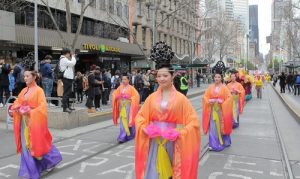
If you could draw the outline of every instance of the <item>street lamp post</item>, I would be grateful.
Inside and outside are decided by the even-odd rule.
[[[38,20],[37,15],[38,17],[37,11],[38,7],[37,4],[37,0],[35,0],[34,3],[34,54],[35,64],[34,68],[37,72],[38,70]]]

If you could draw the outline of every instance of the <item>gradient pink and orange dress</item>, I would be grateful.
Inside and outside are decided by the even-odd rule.
[[[135,134],[134,119],[139,109],[140,96],[134,87],[130,85],[126,85],[126,86],[122,84],[113,92],[112,100],[113,114],[113,121],[115,125],[118,125],[118,120],[120,120],[120,133],[117,140],[121,143],[126,142],[133,139],[135,136]]]
[[[245,91],[243,87],[240,83],[236,82],[231,82],[227,84],[227,87],[231,92],[233,100],[233,104],[232,108],[233,112],[232,118],[233,128],[237,128],[239,125],[240,114],[242,114],[245,102]]]
[[[231,140],[230,135],[232,131],[232,109],[233,103],[232,96],[226,86],[222,84],[218,86],[212,83],[206,91],[203,97],[203,111],[202,116],[203,130],[204,134],[209,133],[209,146],[210,150],[215,151],[221,151],[223,150],[231,145]],[[220,103],[216,102],[212,104],[209,101],[213,99],[223,101]]]
[[[42,172],[46,171],[54,167],[62,160],[62,156],[56,147],[52,143],[52,137],[48,129],[47,118],[47,104],[43,89],[35,84],[29,88],[27,87],[22,90],[14,103],[13,107],[20,109],[14,111],[13,115],[14,123],[14,128],[15,140],[17,149],[17,153],[21,153],[21,159],[19,173],[18,175],[23,178],[29,178],[36,179],[40,178]],[[25,114],[20,112],[22,108],[27,108],[29,112]]]
[[[162,179],[166,178],[179,179],[197,179],[197,173],[200,148],[200,123],[196,112],[187,98],[176,90],[174,85],[168,99],[162,100],[162,90],[160,86],[156,92],[155,92],[148,97],[135,119],[136,127],[135,152],[135,163],[136,179]],[[170,141],[160,136],[151,139],[146,133],[145,130],[149,125],[158,127],[162,131],[169,129],[176,130],[179,135],[175,141]],[[161,153],[165,154],[163,158]]]

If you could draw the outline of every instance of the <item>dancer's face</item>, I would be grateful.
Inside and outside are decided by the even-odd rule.
[[[162,88],[166,88],[171,86],[172,85],[173,77],[170,72],[169,69],[165,68],[161,68],[163,69],[159,69],[157,73],[157,77],[156,78],[158,83]]]
[[[125,86],[129,84],[129,80],[127,76],[123,76],[122,79],[123,86],[124,84]]]
[[[36,77],[32,75],[33,74],[29,71],[25,71],[24,74],[24,80],[27,86],[33,84],[35,81]]]
[[[215,84],[220,84],[222,80],[222,78],[220,74],[215,74],[214,78]]]
[[[234,82],[236,81],[236,75],[235,74],[231,74],[231,81]]]

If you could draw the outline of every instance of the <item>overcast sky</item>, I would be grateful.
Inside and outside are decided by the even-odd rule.
[[[269,36],[271,32],[271,8],[272,0],[249,0],[249,5],[252,5],[257,4],[258,6],[258,15],[259,27],[260,45],[260,52],[264,54],[265,55],[268,53],[269,49],[269,44],[266,43],[266,36]]]

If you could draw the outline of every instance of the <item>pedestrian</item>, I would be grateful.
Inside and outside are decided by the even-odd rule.
[[[19,58],[16,59],[16,63],[15,66],[14,64],[13,75],[15,79],[15,85],[14,96],[18,96],[18,95],[22,89],[26,87],[26,85],[24,81],[24,68],[22,63],[23,59]]]
[[[143,86],[143,90],[142,94],[143,94],[142,98],[142,102],[144,102],[149,95],[150,93],[150,85],[151,87],[150,82],[150,76],[151,70],[147,70],[147,71],[143,76],[143,81],[144,85]]]
[[[227,88],[228,88],[231,94],[233,99],[232,112],[232,123],[233,128],[237,128],[239,126],[239,122],[240,114],[242,114],[244,106],[245,96],[245,91],[242,85],[236,81],[237,78],[235,70],[230,76],[231,80],[231,82],[227,84]]]
[[[197,71],[196,75],[197,87],[200,87],[201,75],[199,71]]]
[[[91,69],[88,76],[88,92],[87,90],[88,97],[86,103],[86,105],[88,109],[88,113],[94,113],[95,111],[93,107],[94,107],[95,93],[96,82],[95,75],[96,66],[94,65],[93,65],[90,67]]]
[[[46,55],[42,62],[41,61],[40,68],[40,72],[42,76],[42,86],[46,97],[51,97],[51,94],[53,86],[53,72],[51,64],[52,56],[50,55]]]
[[[78,71],[75,78],[76,90],[77,97],[77,101],[79,104],[82,103],[83,99],[83,86],[84,88],[83,76],[81,72],[79,71]]]
[[[202,112],[203,131],[205,135],[209,132],[209,149],[213,151],[221,151],[230,146],[231,144],[231,140],[230,135],[232,131],[232,119],[233,99],[231,94],[227,87],[222,84],[222,72],[217,70],[214,76],[214,84],[211,84],[204,94],[203,99],[203,114]]]
[[[101,106],[100,108],[100,103],[103,90],[103,85],[104,81],[102,79],[100,68],[101,67],[96,67],[95,74],[95,83],[96,83],[94,87],[95,92],[95,96],[94,100],[95,110],[98,111],[102,111]]]
[[[64,48],[62,51],[62,55],[61,55],[59,64],[60,72],[63,72],[62,82],[63,84],[63,97],[62,102],[63,108],[63,112],[67,112],[70,113],[72,112],[72,109],[69,104],[69,98],[71,97],[73,88],[74,74],[74,66],[76,65],[76,61],[75,56],[76,55],[72,54],[70,49]]]
[[[279,81],[280,87],[280,91],[281,93],[285,93],[286,80],[286,76],[284,72],[283,71],[279,77],[280,83]]]
[[[188,77],[186,72],[184,72],[180,79],[180,92],[184,95],[186,96],[188,91]]]
[[[104,80],[103,87],[102,103],[104,105],[108,105],[109,98],[111,90],[111,79],[109,73],[105,72],[101,75],[103,75],[103,82]]]
[[[15,79],[13,75],[13,71],[11,68],[9,75],[9,86],[10,96],[13,96],[13,94],[15,87]]]
[[[199,119],[196,112],[187,98],[176,90],[173,84],[173,75],[174,71],[170,63],[174,55],[170,47],[163,42],[158,42],[151,51],[151,59],[156,63],[158,87],[157,91],[153,93],[148,97],[135,119],[136,129],[135,152],[135,165],[136,179],[155,179],[162,178],[167,179],[172,178],[193,179],[197,179],[198,164],[200,148],[200,128]]]
[[[258,75],[256,80],[255,81],[255,88],[257,93],[257,97],[258,99],[262,99],[262,94],[263,82],[260,75]]]
[[[53,169],[62,159],[62,157],[59,151],[52,143],[52,137],[49,131],[48,127],[47,104],[43,89],[37,85],[38,77],[38,72],[29,70],[24,71],[24,78],[27,86],[22,90],[15,101],[13,105],[13,111],[14,130],[16,146],[17,153],[21,153],[21,157],[19,171],[19,177],[24,178],[29,178],[36,179],[40,178],[41,174],[46,171]]]
[[[289,72],[289,74],[286,79],[286,80],[288,87],[288,88],[290,94],[293,90],[293,86],[294,82],[293,80],[293,76],[292,72]]]
[[[294,84],[294,95],[297,95],[297,93],[299,97],[300,93],[300,73],[296,72],[295,71]]]
[[[129,77],[126,73],[122,77],[122,81],[119,87],[113,92],[112,99],[113,117],[113,121],[114,125],[118,125],[118,120],[120,120],[120,133],[117,140],[120,143],[126,142],[133,139],[135,136],[134,119],[139,109],[140,96],[135,88],[129,84]]]
[[[9,75],[11,68],[10,70],[10,65],[5,63],[1,63],[3,64],[0,64],[1,68],[0,79],[0,107],[3,107],[6,103],[10,96],[9,85]],[[5,102],[3,99],[3,94],[5,94]]]

